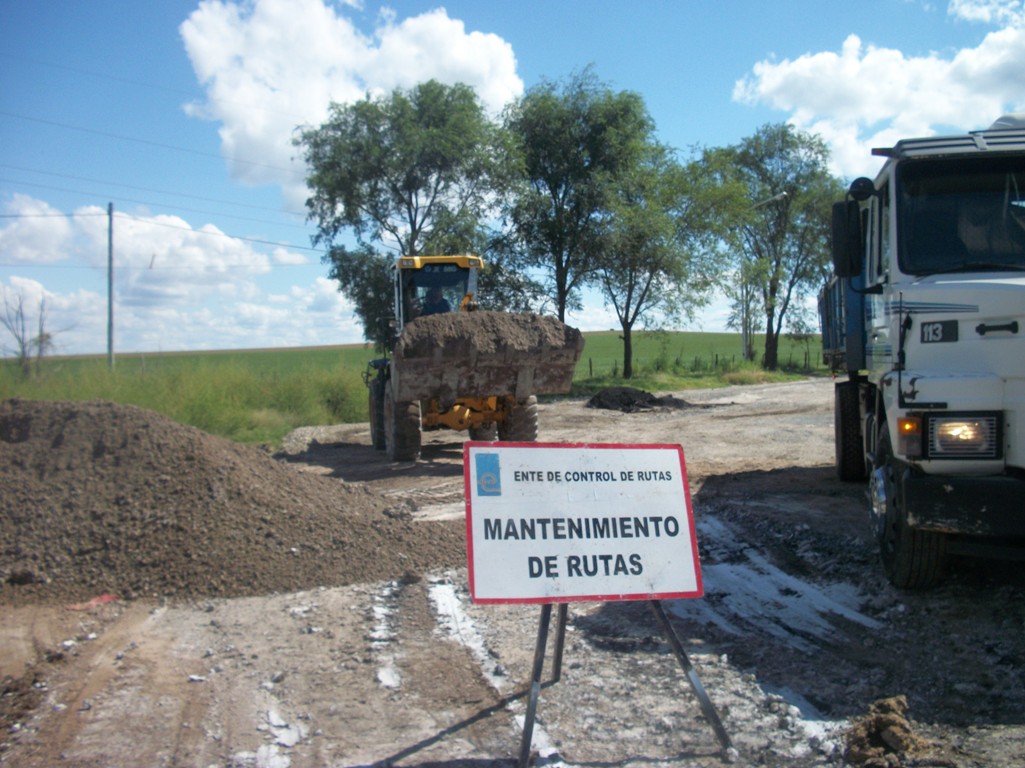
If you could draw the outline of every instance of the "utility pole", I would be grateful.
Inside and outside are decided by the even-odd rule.
[[[108,205],[108,366],[112,371],[114,367],[114,272],[113,249],[113,215],[114,207],[112,201]]]

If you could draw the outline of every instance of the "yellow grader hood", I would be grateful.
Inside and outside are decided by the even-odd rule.
[[[445,313],[422,317],[407,323],[399,338],[392,358],[392,384],[397,402],[433,398],[447,401],[458,398],[514,395],[520,400],[534,394],[558,394],[570,391],[574,369],[585,345],[582,333],[550,316],[483,311]]]

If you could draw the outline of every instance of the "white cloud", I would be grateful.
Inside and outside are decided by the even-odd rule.
[[[40,307],[44,312],[44,327],[46,332],[52,334],[54,341],[53,354],[76,353],[86,349],[97,351],[106,349],[107,317],[106,298],[85,289],[77,289],[65,294],[49,290],[39,281],[19,276],[11,276],[7,285],[0,283],[0,297],[13,308],[20,300],[27,324],[34,332],[38,327]],[[0,339],[0,351],[13,352],[13,339],[4,332]]]
[[[67,258],[72,233],[70,223],[61,213],[44,202],[23,194],[14,194],[4,207],[5,212],[12,216],[12,223],[0,230],[0,251],[6,260],[29,263],[42,263],[59,261]]]
[[[244,290],[247,281],[270,272],[271,264],[268,256],[255,250],[249,243],[226,235],[214,225],[208,224],[195,228],[182,218],[171,215],[143,215],[115,212],[113,229],[114,270],[118,303],[148,307],[168,303],[176,304],[199,301],[226,287],[233,294]],[[93,266],[105,268],[108,236],[106,219],[88,216],[99,209],[86,207],[75,211],[74,225],[80,229],[85,241],[80,255]]]
[[[322,277],[317,277],[313,285],[304,298],[305,308],[309,311],[323,314],[325,313],[341,317],[352,314],[353,310],[352,304],[346,300],[339,290],[339,284],[336,280],[332,280]]]
[[[305,265],[310,263],[310,259],[304,254],[293,251],[290,251],[283,247],[275,247],[271,255],[275,264],[294,266]]]
[[[999,25],[1020,25],[1025,23],[1025,2],[1021,0],[951,0],[948,9],[948,14],[964,20]]]
[[[353,307],[338,291],[336,282],[318,276],[309,286],[293,285],[286,296],[267,297],[260,302],[240,303],[231,310],[232,327],[241,337],[245,334],[274,339],[274,346],[300,346],[354,343],[362,340],[362,329],[353,317]]]
[[[354,320],[352,307],[339,292],[335,282],[319,275],[306,285],[288,285],[286,281],[309,259],[284,248],[277,248],[271,256],[256,251],[249,242],[228,236],[212,225],[194,226],[178,216],[117,212],[114,219],[115,345],[117,351],[245,348],[359,342],[363,335]],[[27,266],[47,261],[54,250],[46,244],[57,236],[44,237],[47,231],[60,233],[62,269],[43,272],[44,283],[25,276],[11,276],[2,293],[13,297],[21,296],[34,319],[41,299],[45,299],[47,327],[57,332],[58,352],[99,353],[107,349],[107,307],[106,284],[108,221],[106,209],[94,206],[82,207],[67,216],[30,197],[20,196],[10,207],[21,215],[0,231],[4,254],[15,254]],[[37,219],[23,217],[33,213],[45,214],[46,229],[24,225]],[[304,281],[309,270],[298,270]],[[273,294],[264,283],[273,284]]]
[[[800,129],[821,134],[832,149],[833,172],[848,177],[872,172],[880,163],[869,156],[871,146],[891,146],[898,138],[984,128],[1001,114],[1025,108],[1025,17],[1021,2],[987,2],[963,0],[951,4],[950,13],[964,19],[998,21],[1008,25],[985,36],[978,46],[947,55],[936,53],[912,57],[899,50],[865,44],[857,35],[848,35],[839,52],[809,53],[792,60],[758,62],[750,75],[735,84],[734,99],[743,103],[760,104],[790,113],[790,121]]]
[[[47,299],[47,294],[43,285],[37,281],[14,275],[9,278],[9,285],[0,284],[0,294],[6,306],[15,307],[21,304],[27,316],[29,307],[34,311],[38,308],[40,301]]]
[[[596,300],[585,300],[584,306],[581,310],[567,311],[566,323],[582,331],[597,331],[618,330],[622,327],[613,309],[607,306],[603,305],[599,296]],[[596,297],[587,297],[593,299]]]
[[[467,33],[463,21],[449,18],[443,7],[396,23],[392,14],[383,14],[383,24],[376,30],[377,48],[369,50],[363,72],[370,91],[389,91],[396,87],[408,88],[430,78],[451,84],[459,82],[472,86],[490,111],[495,114],[522,92],[523,85],[516,73],[516,61],[511,45],[495,34],[476,32]]]
[[[206,102],[187,106],[189,114],[219,122],[222,149],[234,178],[249,184],[281,184],[289,205],[302,206],[306,196],[303,169],[291,142],[297,125],[318,125],[326,119],[330,102],[349,103],[369,93],[384,92],[432,78],[448,83],[463,82],[475,88],[486,105],[495,111],[523,91],[511,46],[496,35],[466,31],[462,21],[450,19],[442,8],[396,23],[393,12],[382,13],[372,35],[361,32],[351,19],[323,0],[255,0],[244,5],[223,0],[205,0],[179,28],[197,78],[206,90]]]

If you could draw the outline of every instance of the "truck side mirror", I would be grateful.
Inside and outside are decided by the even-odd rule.
[[[861,273],[862,249],[861,223],[858,203],[853,200],[834,203],[832,209],[832,257],[835,274],[840,277],[855,277]]]
[[[873,181],[865,177],[859,177],[851,183],[848,193],[850,197],[859,202],[864,202],[876,194],[876,189]]]

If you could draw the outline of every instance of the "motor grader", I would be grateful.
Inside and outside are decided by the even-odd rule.
[[[534,442],[538,435],[537,394],[567,393],[584,343],[581,333],[550,316],[483,310],[477,304],[478,276],[485,262],[474,255],[402,256],[393,264],[395,347],[390,357],[371,360],[363,378],[368,386],[371,436],[374,449],[385,450],[392,461],[414,461],[419,457],[423,431],[445,429],[467,431],[471,439]]]

